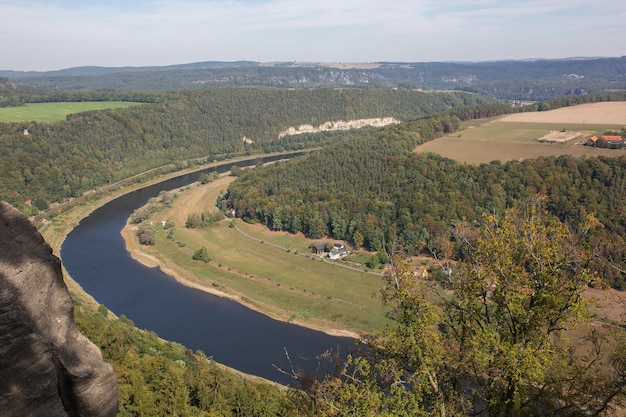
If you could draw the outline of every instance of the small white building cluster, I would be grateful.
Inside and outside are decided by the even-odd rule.
[[[313,246],[312,251],[313,253],[318,254],[322,256],[326,256],[332,260],[336,260],[348,255],[348,251],[343,244],[338,243],[334,243],[332,249],[327,252],[327,243],[323,242]]]

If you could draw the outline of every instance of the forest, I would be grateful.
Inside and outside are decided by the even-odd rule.
[[[624,273],[626,227],[623,197],[626,193],[626,159],[604,157],[580,159],[567,156],[502,162],[498,161],[477,166],[461,164],[434,154],[414,154],[413,149],[419,144],[446,133],[456,131],[461,118],[475,117],[474,110],[456,109],[442,115],[432,116],[356,136],[348,134],[347,138],[297,160],[247,172],[231,185],[221,201],[222,206],[235,209],[236,215],[250,222],[259,222],[275,230],[285,230],[291,233],[302,232],[313,239],[329,236],[378,253],[382,262],[398,245],[412,255],[423,253],[445,259],[463,259],[462,247],[455,236],[463,228],[474,228],[480,223],[483,212],[500,214],[538,194],[548,196],[547,209],[566,224],[578,224],[589,214],[594,214],[604,226],[601,242],[603,256],[594,261],[594,266],[613,287],[623,289],[626,283]],[[555,101],[550,104],[553,108],[563,102]]]
[[[149,103],[125,109],[94,111],[68,115],[66,120],[54,123],[18,122],[0,124],[0,198],[23,210],[28,210],[21,204],[28,199],[34,201],[41,210],[53,202],[59,202],[150,169],[171,164],[175,170],[183,167],[192,159],[208,162],[234,155],[272,152],[316,147],[338,139],[331,135],[324,138],[307,135],[294,135],[278,139],[279,133],[288,127],[307,123],[315,125],[329,121],[392,116],[404,121],[450,108],[494,102],[491,98],[472,93],[460,92],[425,93],[416,91],[385,89],[336,89],[292,90],[233,88],[154,95],[123,94],[115,99],[135,99]],[[73,95],[52,93],[50,98],[39,92],[35,98],[39,101],[48,101],[60,97],[70,99]],[[95,93],[82,98],[98,99]]]
[[[304,380],[302,386],[310,401],[299,406],[318,416],[407,416],[581,416],[622,415],[626,383],[626,348],[623,328],[592,321],[589,308],[593,304],[582,294],[596,278],[588,267],[588,260],[594,256],[590,240],[601,225],[590,215],[573,230],[545,211],[545,198],[537,196],[499,216],[487,215],[476,234],[463,236],[462,241],[469,255],[457,264],[447,278],[451,292],[445,292],[434,280],[417,276],[411,264],[399,253],[394,256],[381,293],[383,302],[390,308],[393,323],[380,334],[367,336],[369,351],[354,352],[338,366],[335,374],[327,376],[319,383]]]

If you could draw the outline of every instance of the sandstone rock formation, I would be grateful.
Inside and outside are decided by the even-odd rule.
[[[100,350],[77,330],[73,316],[73,304],[62,276],[61,263],[32,224],[20,213],[8,204],[0,202],[0,416],[114,416],[117,411],[117,380],[111,366],[103,362]]]
[[[385,126],[391,124],[396,124],[401,122],[393,117],[384,117],[382,118],[377,118],[361,119],[345,121],[341,120],[335,121],[328,121],[316,127],[309,124],[301,125],[297,127],[291,127],[284,131],[279,133],[279,138],[289,135],[294,135],[306,133],[315,133],[325,131],[348,130],[361,128],[366,126],[379,127]]]

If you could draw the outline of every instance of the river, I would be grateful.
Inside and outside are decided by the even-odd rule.
[[[245,373],[255,375],[284,384],[289,384],[292,380],[275,368],[291,369],[286,356],[287,351],[295,366],[312,373],[317,365],[316,356],[330,349],[344,354],[355,344],[353,339],[334,336],[270,318],[230,300],[182,285],[158,268],[149,268],[135,261],[126,250],[124,241],[120,233],[131,213],[161,191],[180,188],[197,181],[200,171],[174,178],[124,195],[104,205],[82,220],[66,238],[60,250],[61,259],[70,276],[88,293],[118,316],[123,314],[134,322],[137,327],[153,331],[165,339],[178,342],[193,350],[201,350],[216,361]],[[233,164],[244,166],[242,162],[225,164],[205,171],[217,170],[223,172],[230,170]],[[282,157],[263,157],[264,162],[269,162]]]

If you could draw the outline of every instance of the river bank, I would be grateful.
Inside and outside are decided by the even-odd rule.
[[[194,165],[189,168],[149,178],[148,180],[128,183],[127,179],[100,189],[86,195],[58,205],[39,217],[42,217],[42,224],[39,230],[46,242],[51,247],[54,254],[60,258],[60,250],[67,236],[82,220],[101,207],[110,202],[131,192],[181,176],[217,167],[224,164],[250,161],[254,161],[261,157],[276,155],[281,155],[277,153],[273,154],[255,155],[235,158],[227,161],[214,162],[202,165]],[[97,301],[80,286],[71,276],[62,264],[63,274],[65,282],[75,303],[95,310],[98,306]],[[159,170],[161,168],[155,168],[135,175],[131,179],[138,179]],[[64,208],[61,212],[57,213],[60,208]]]
[[[132,244],[134,233],[128,224],[122,231],[122,236],[126,244],[127,249],[133,258],[142,264],[151,267],[158,267],[183,285],[200,290],[209,294],[232,300],[253,310],[279,321],[291,323],[314,330],[321,331],[329,335],[355,338],[359,338],[358,333],[347,329],[339,329],[326,322],[309,320],[305,323],[299,320],[290,319],[288,313],[266,304],[257,303],[241,294],[230,292],[222,291],[209,285],[201,285],[193,281],[187,272],[177,268],[172,264],[142,251],[139,247]],[[60,250],[67,236],[81,221],[97,209],[126,194],[167,180],[172,178],[218,166],[226,162],[209,164],[171,173],[154,178],[144,182],[111,188],[103,192],[94,193],[85,198],[77,199],[69,209],[59,214],[48,222],[46,227],[40,231],[57,256],[60,256]],[[99,303],[75,281],[64,267],[64,278],[76,305],[94,310],[98,308]],[[252,156],[231,161],[227,163],[249,160],[255,160],[260,156]]]
[[[244,295],[231,290],[223,291],[211,286],[198,284],[196,275],[180,267],[166,257],[148,253],[140,245],[136,236],[137,227],[127,222],[121,233],[126,245],[127,250],[133,259],[147,267],[157,267],[183,285],[217,296],[229,299],[276,320],[293,324],[325,333],[332,336],[345,337],[359,339],[360,335],[356,331],[338,328],[331,323],[320,320],[309,320],[305,322],[291,319],[292,313],[288,312],[267,304],[256,302]]]

